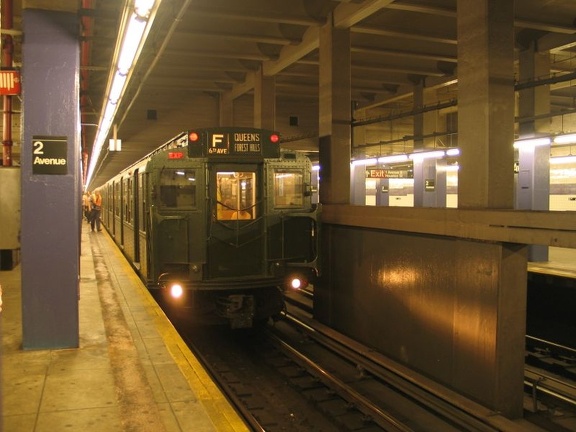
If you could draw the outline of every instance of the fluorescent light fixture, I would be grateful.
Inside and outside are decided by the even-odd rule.
[[[132,74],[132,69],[141,51],[153,22],[161,0],[126,0],[125,13],[122,18],[122,23],[115,49],[113,60],[113,68],[110,73],[105,98],[105,103],[103,107],[95,140],[92,149],[85,186],[88,187],[95,173],[99,158],[114,120],[118,107]]]
[[[404,162],[408,161],[408,156],[405,154],[401,154],[399,155],[395,155],[385,156],[378,158],[378,162],[381,163],[391,163]]]
[[[572,134],[559,135],[555,137],[554,138],[553,142],[556,144],[572,144],[576,143],[576,133],[572,133]]]
[[[137,15],[138,15],[143,18],[148,18],[151,11],[154,5],[155,1],[156,0],[135,0],[134,8]]]
[[[369,165],[373,165],[377,163],[377,159],[375,158],[372,158],[368,159],[354,160],[352,163],[353,166]]]
[[[456,156],[460,155],[460,150],[457,148],[451,148],[447,150],[446,151],[446,155],[449,156]]]
[[[552,142],[551,141],[550,137],[541,137],[539,138],[533,138],[517,140],[515,141],[513,146],[517,149],[524,148],[532,148],[537,146],[548,145]]]
[[[114,77],[113,83],[109,95],[109,100],[112,104],[116,104],[120,99],[126,83],[127,79],[127,75],[117,72]]]
[[[554,157],[550,158],[550,164],[561,164],[576,163],[576,156],[564,156],[562,157]]]
[[[440,172],[458,172],[459,170],[459,165],[457,164],[453,164],[455,165],[438,166],[437,169]]]
[[[413,153],[409,155],[408,154],[409,159],[418,161],[426,159],[435,158],[440,158],[444,156],[445,156],[445,151],[441,150],[437,150],[435,151],[421,152]]]
[[[136,57],[136,54],[139,48],[144,32],[146,28],[147,22],[140,17],[135,12],[131,17],[123,39],[121,51],[117,63],[117,68],[120,73],[126,75],[129,71]]]
[[[319,171],[320,169],[320,165],[313,165],[312,170],[315,171]]]

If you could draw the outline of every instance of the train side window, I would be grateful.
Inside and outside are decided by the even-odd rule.
[[[294,169],[282,169],[278,168],[274,170],[274,208],[300,208],[304,206],[303,181],[304,174],[302,170]]]
[[[132,198],[133,200],[132,193],[132,178],[126,178],[123,183],[124,189],[123,193],[124,199],[124,220],[129,223],[133,223],[132,216],[132,204],[133,206]]]
[[[121,196],[120,190],[120,186],[119,182],[115,182],[114,185],[114,213],[116,217],[119,217],[120,213],[120,194]]]
[[[139,226],[141,231],[146,231],[146,227],[145,223],[146,219],[146,200],[147,202],[146,193],[146,188],[145,184],[146,178],[146,173],[139,173],[138,189],[139,189],[138,193],[140,205],[139,212],[138,211]]]
[[[217,172],[217,220],[252,220],[256,218],[256,172]]]
[[[189,169],[165,169],[161,171],[160,180],[160,205],[164,207],[176,208],[185,207],[196,207],[196,171]]]

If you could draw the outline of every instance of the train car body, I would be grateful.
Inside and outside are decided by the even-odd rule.
[[[177,136],[109,181],[101,190],[103,197],[103,224],[148,286],[180,298],[171,300],[186,307],[202,321],[228,321],[233,328],[250,327],[256,322],[277,316],[284,309],[283,290],[294,279],[305,283],[318,275],[318,206],[312,204],[311,161],[301,153],[281,151],[276,133],[255,128],[213,128],[187,131]]]

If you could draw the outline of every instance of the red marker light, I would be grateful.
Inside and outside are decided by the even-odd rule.
[[[189,135],[189,140],[193,142],[195,142],[199,140],[199,135],[195,132],[190,132]]]
[[[273,134],[270,136],[270,140],[272,143],[276,143],[279,142],[279,138],[280,139],[278,134]]]

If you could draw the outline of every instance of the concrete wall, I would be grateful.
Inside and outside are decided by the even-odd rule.
[[[360,341],[388,356],[489,407],[512,417],[520,417],[522,413],[526,288],[526,249],[519,245],[474,241],[420,234],[398,233],[375,229],[330,225],[323,225],[323,277],[315,287],[315,318]]]

